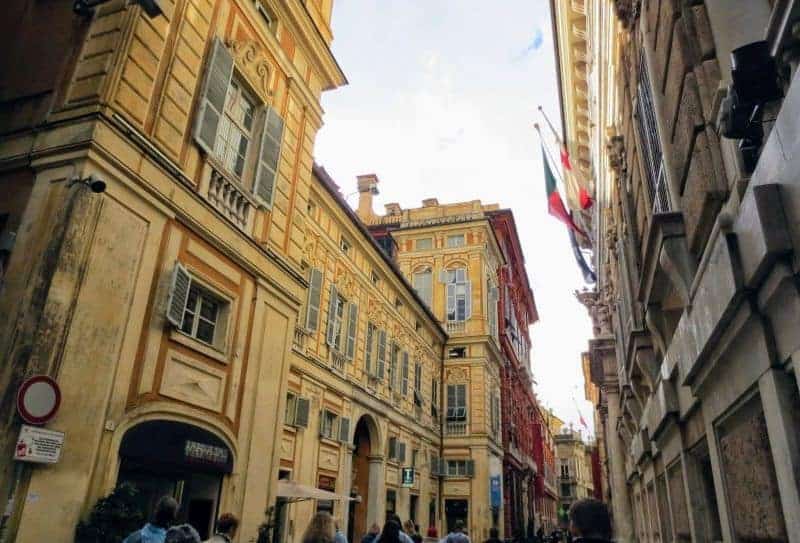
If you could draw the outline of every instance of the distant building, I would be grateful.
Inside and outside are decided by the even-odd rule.
[[[566,527],[566,519],[564,515],[574,501],[594,496],[594,488],[592,476],[592,457],[591,448],[583,439],[582,433],[565,427],[554,437],[556,449],[556,457],[558,473],[559,507],[561,514],[560,523]]]

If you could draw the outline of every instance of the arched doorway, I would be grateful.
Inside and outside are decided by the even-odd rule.
[[[377,442],[377,427],[373,419],[366,414],[357,421],[353,441],[352,481],[351,496],[358,498],[351,503],[349,512],[348,533],[348,541],[359,541],[369,528],[369,517],[370,491],[375,492],[379,489],[370,489],[370,456],[378,452],[377,447],[372,444]]]
[[[137,501],[143,515],[148,518],[158,499],[164,495],[171,495],[180,503],[179,521],[192,523],[204,540],[209,537],[217,512],[223,478],[233,470],[233,456],[229,448],[219,437],[199,427],[174,421],[155,420],[141,423],[128,430],[123,437],[119,450],[120,462],[117,484],[129,483],[138,490]]]

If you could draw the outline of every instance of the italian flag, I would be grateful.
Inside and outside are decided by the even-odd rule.
[[[568,212],[558,191],[555,177],[550,167],[544,148],[542,146],[542,154],[548,203],[548,210],[549,214],[557,218],[573,230],[581,235],[585,235],[583,231],[575,224],[569,212]]]

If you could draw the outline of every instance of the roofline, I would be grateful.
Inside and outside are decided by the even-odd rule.
[[[435,325],[440,333],[444,343],[448,340],[449,336],[438,319],[419,296],[392,259],[387,256],[364,224],[356,214],[347,204],[341,194],[332,187],[337,184],[322,166],[314,161],[312,171],[322,182],[321,184],[350,219],[367,241],[376,250],[380,257],[389,267],[423,311]]]

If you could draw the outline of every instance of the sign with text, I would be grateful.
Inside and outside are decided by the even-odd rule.
[[[52,464],[57,463],[60,457],[65,438],[65,433],[26,425],[22,425],[15,449],[14,459],[26,462]]]
[[[408,488],[412,487],[414,483],[415,473],[415,468],[402,468],[402,487]]]
[[[497,508],[501,507],[502,501],[502,491],[501,478],[498,474],[497,476],[490,476],[490,499],[491,507]]]

